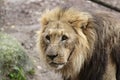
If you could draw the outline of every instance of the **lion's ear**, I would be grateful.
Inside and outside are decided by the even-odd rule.
[[[72,22],[71,22],[73,26],[84,29],[87,28],[87,25],[89,21],[92,17],[89,13],[81,12],[80,13],[80,14],[76,16],[76,20]]]

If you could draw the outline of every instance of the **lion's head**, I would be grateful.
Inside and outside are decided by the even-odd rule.
[[[73,66],[75,70],[74,71],[79,71],[81,66],[86,58],[90,57],[92,55],[87,53],[89,52],[87,51],[91,51],[90,48],[94,43],[93,42],[95,41],[94,38],[95,37],[93,27],[90,23],[89,25],[89,20],[92,19],[91,15],[90,15],[87,13],[77,11],[72,8],[66,9],[58,8],[58,7],[50,11],[46,11],[42,16],[41,21],[41,28],[39,36],[39,41],[38,45],[40,49],[41,53],[41,58],[44,59],[45,63],[50,67],[53,69],[58,70],[66,69],[71,68],[69,71],[73,72],[73,68]]]

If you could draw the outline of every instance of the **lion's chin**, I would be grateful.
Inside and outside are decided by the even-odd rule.
[[[48,64],[54,69],[58,70],[64,67],[65,63],[58,63],[52,62]]]

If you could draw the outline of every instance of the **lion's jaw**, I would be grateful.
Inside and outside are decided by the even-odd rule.
[[[46,56],[45,54],[46,58],[46,61],[49,66],[54,69],[60,69],[64,67],[64,64],[65,66],[68,61],[68,56],[70,52],[70,50],[64,48],[63,46],[63,49],[61,44],[61,46],[58,44],[50,44],[46,50]],[[54,55],[57,56],[53,59],[52,59],[47,55]]]

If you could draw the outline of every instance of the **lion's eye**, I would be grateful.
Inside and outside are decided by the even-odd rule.
[[[62,36],[62,41],[67,40],[69,38],[65,35]]]
[[[47,34],[45,38],[50,41],[50,36],[48,35]]]

